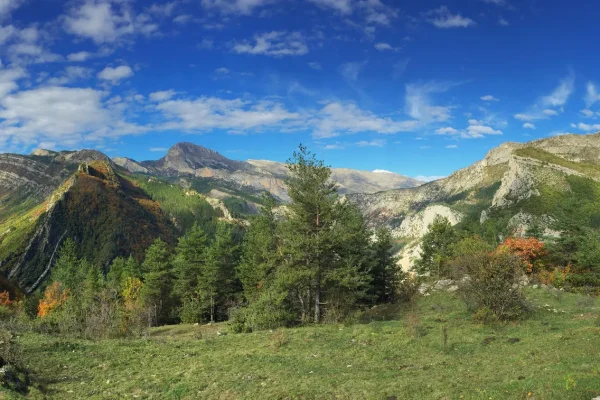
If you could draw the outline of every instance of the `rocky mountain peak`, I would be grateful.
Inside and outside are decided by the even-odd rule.
[[[162,169],[172,170],[182,172],[192,173],[196,170],[204,168],[221,169],[231,171],[248,169],[246,163],[228,159],[215,151],[189,142],[183,142],[177,144],[170,148],[166,156],[157,162],[157,166]]]

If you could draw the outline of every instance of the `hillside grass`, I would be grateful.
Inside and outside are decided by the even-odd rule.
[[[600,395],[600,309],[596,300],[578,295],[543,289],[528,289],[527,293],[533,304],[540,306],[528,320],[489,327],[473,323],[463,304],[455,295],[441,292],[418,299],[413,309],[409,306],[376,308],[363,317],[365,322],[352,325],[329,325],[240,334],[218,334],[227,331],[227,325],[197,326],[183,325],[154,328],[148,339],[90,341],[26,334],[19,338],[26,363],[32,371],[36,385],[27,398],[88,399],[138,398],[143,399],[511,399],[590,399]],[[445,352],[442,341],[442,326],[447,326],[448,346]]]
[[[598,165],[584,163],[571,161],[535,147],[526,147],[515,150],[514,154],[518,156],[532,158],[546,163],[559,165],[581,173],[591,177],[597,178],[600,177],[600,166]]]

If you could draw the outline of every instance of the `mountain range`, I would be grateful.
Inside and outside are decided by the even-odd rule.
[[[141,260],[144,249],[157,237],[174,244],[178,236],[196,222],[209,231],[214,228],[215,221],[223,219],[232,223],[241,222],[249,215],[257,212],[262,201],[261,193],[269,192],[283,204],[289,199],[284,182],[287,171],[285,164],[268,161],[233,161],[212,150],[190,143],[178,143],[161,160],[140,162],[120,157],[112,159],[97,151],[91,150],[57,152],[39,149],[28,155],[0,154],[0,271],[28,293],[36,289],[48,275],[61,244],[66,237],[72,237],[86,258],[107,268],[114,257],[132,255]],[[418,186],[423,183],[397,174],[335,169],[333,175],[343,193],[373,193],[380,190]]]
[[[29,155],[0,154],[0,272],[26,292],[34,291],[47,277],[63,240],[70,236],[87,259],[106,268],[115,257],[132,255],[140,260],[144,250],[157,236],[174,245],[181,233],[198,222],[209,234],[219,219],[245,226],[248,215],[256,213],[263,200],[261,194],[269,192],[284,205],[288,198],[285,185],[287,170],[284,163],[261,160],[238,161],[229,159],[212,150],[190,143],[178,143],[160,160],[139,162],[131,159],[118,157],[112,159],[97,151],[89,150],[56,152],[38,149]],[[535,226],[547,235],[559,235],[566,223],[577,223],[584,226],[600,227],[600,133],[591,135],[564,135],[526,143],[506,143],[490,151],[484,159],[445,178],[427,184],[394,173],[333,169],[331,178],[338,182],[340,193],[360,208],[371,227],[388,226],[403,245],[402,266],[408,269],[419,250],[419,240],[427,230],[429,224],[438,214],[447,217],[451,222],[482,234],[497,237],[511,233],[522,233]]]

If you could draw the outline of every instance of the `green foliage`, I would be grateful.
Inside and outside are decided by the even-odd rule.
[[[373,245],[373,266],[371,270],[372,282],[372,289],[376,303],[392,302],[397,299],[399,284],[403,280],[404,275],[397,265],[398,261],[394,251],[394,242],[390,231],[386,228],[381,228],[376,232],[376,236]]]
[[[141,296],[144,303],[151,312],[151,323],[161,325],[173,320],[171,315],[173,303],[172,293],[173,279],[171,252],[166,243],[158,238],[148,249],[142,267],[144,281],[144,285],[141,292]]]
[[[535,147],[526,147],[515,150],[514,153],[519,156],[533,158],[542,161],[546,163],[559,165],[576,171],[588,176],[596,177],[600,177],[600,166],[597,165],[571,161],[556,155],[550,153]]]
[[[175,220],[177,225],[181,231],[186,232],[198,224],[208,236],[213,236],[215,232],[218,218],[222,216],[220,211],[214,209],[206,200],[199,196],[195,195],[187,195],[185,191],[178,185],[170,183],[166,181],[155,178],[143,177],[135,177],[138,183],[152,198],[160,204],[160,207],[170,218]]]
[[[468,243],[463,241],[460,247],[465,253],[458,253],[451,263],[453,270],[454,278],[459,281],[459,293],[465,302],[469,310],[474,313],[474,319],[484,322],[490,322],[494,320],[514,320],[523,317],[529,309],[523,293],[519,286],[519,281],[523,274],[522,260],[506,251],[497,251],[491,252],[486,250],[486,245],[478,239],[473,239]]]
[[[228,306],[232,305],[232,301],[238,288],[237,280],[235,277],[235,267],[238,261],[238,248],[233,239],[231,228],[226,223],[220,223],[217,228],[215,239],[209,248],[206,254],[206,261],[200,272],[197,288],[198,296],[203,309],[208,313],[211,322],[227,318]]]
[[[265,204],[259,215],[251,218],[249,227],[244,237],[241,248],[241,259],[236,271],[243,288],[244,295],[248,301],[253,301],[257,300],[269,277],[271,277],[280,261],[278,253],[277,220],[273,212],[275,205],[275,201],[269,196],[265,198]]]
[[[436,216],[433,222],[429,225],[427,234],[422,238],[422,245],[421,258],[415,264],[415,269],[419,274],[432,276],[437,279],[441,279],[450,276],[451,271],[447,265],[453,256],[453,245],[457,238],[457,233],[446,217]]]

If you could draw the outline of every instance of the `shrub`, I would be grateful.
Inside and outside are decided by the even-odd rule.
[[[486,323],[494,319],[503,320],[513,320],[524,316],[529,308],[519,285],[519,281],[523,274],[523,265],[520,258],[501,248],[493,252],[484,251],[458,256],[452,263],[456,279],[459,281],[459,294],[465,302],[469,310],[473,312],[476,319]]]
[[[545,255],[544,243],[532,237],[530,238],[522,238],[508,237],[500,246],[500,248],[504,248],[521,259],[526,268],[528,273],[533,273],[536,269],[539,258]]]
[[[269,290],[262,293],[259,299],[245,308],[241,308],[232,313],[232,328],[235,333],[250,332],[257,330],[273,329],[292,325],[296,320],[296,313],[285,307],[284,305],[286,294],[282,294],[272,290]]]

